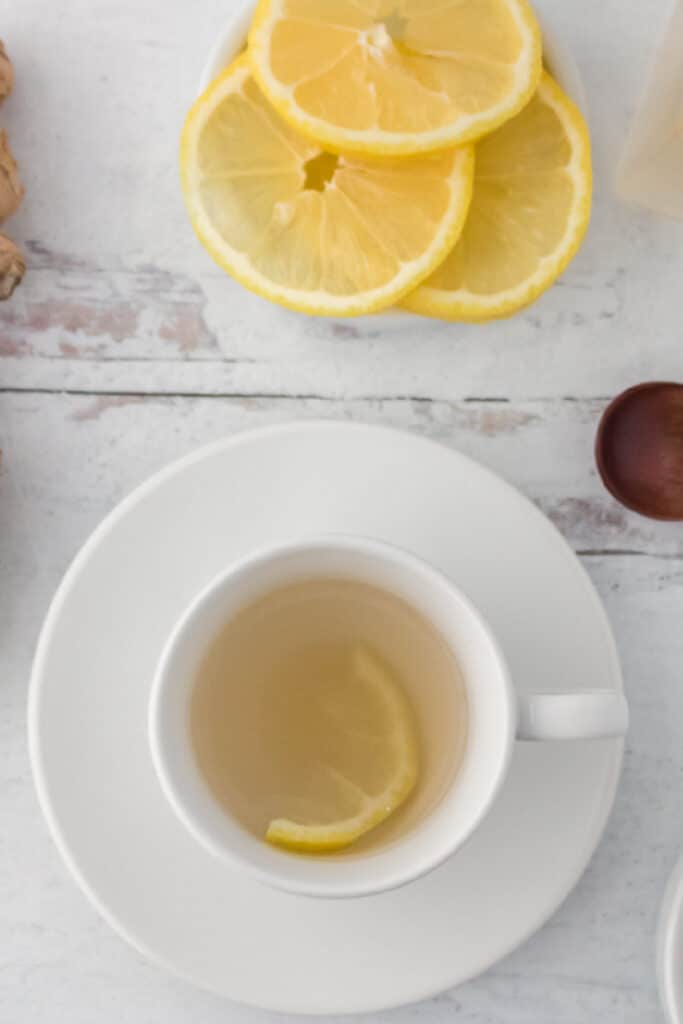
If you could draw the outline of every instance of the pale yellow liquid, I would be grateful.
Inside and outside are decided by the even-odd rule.
[[[392,841],[414,826],[435,807],[451,783],[461,763],[467,736],[467,703],[461,673],[451,649],[439,633],[402,599],[367,584],[341,579],[318,579],[299,582],[273,591],[242,610],[224,626],[202,662],[196,678],[191,707],[191,732],[199,768],[218,802],[249,831],[262,838],[272,818],[290,818],[303,824],[319,824],[343,818],[350,809],[336,805],[325,782],[324,766],[329,763],[367,792],[382,791],[387,769],[371,743],[361,742],[325,711],[342,686],[346,710],[350,701],[356,722],[377,714],[377,707],[352,706],[370,698],[350,686],[349,673],[353,650],[362,645],[382,660],[410,702],[418,746],[419,768],[417,785],[405,804],[341,855],[346,856]]]

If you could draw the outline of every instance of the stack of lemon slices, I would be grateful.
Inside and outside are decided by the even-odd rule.
[[[508,315],[535,300],[558,276],[578,249],[589,219],[591,190],[590,144],[587,129],[578,110],[543,67],[540,29],[526,0],[259,0],[244,53],[197,99],[186,120],[181,143],[182,182],[190,218],[198,236],[218,263],[247,287],[273,301],[310,314],[341,316],[366,314],[397,304],[420,314],[455,320],[485,320]]]

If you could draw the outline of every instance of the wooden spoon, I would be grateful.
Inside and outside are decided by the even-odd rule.
[[[604,484],[614,497],[628,508],[648,517],[663,520],[683,520],[683,384],[668,382],[647,382],[628,389],[615,398],[604,412],[598,428],[595,451],[598,468]]]

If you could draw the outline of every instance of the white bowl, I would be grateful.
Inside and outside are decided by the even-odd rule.
[[[257,0],[248,0],[240,9],[232,14],[219,34],[208,56],[201,75],[198,90],[199,95],[225,69],[246,45],[248,32]],[[548,68],[566,93],[577,105],[583,114],[587,116],[585,93],[578,68],[572,56],[552,27],[552,16],[536,12],[542,29],[544,60]],[[366,321],[376,328],[382,324],[393,325],[424,319],[416,314],[396,308],[392,308],[381,312],[353,318],[357,321]]]
[[[670,1024],[683,1024],[683,855],[673,872],[664,897],[660,913],[657,942],[657,968],[660,996]]]

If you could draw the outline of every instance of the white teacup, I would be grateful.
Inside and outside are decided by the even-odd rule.
[[[262,881],[281,889],[317,897],[354,897],[383,891],[409,882],[436,867],[470,837],[492,805],[506,776],[514,740],[565,740],[620,736],[627,730],[628,712],[623,694],[611,690],[558,694],[519,695],[515,692],[504,657],[489,626],[471,602],[449,579],[419,558],[384,543],[370,539],[329,536],[262,550],[224,571],[195,598],[174,629],[164,648],[153,683],[149,714],[149,734],[154,765],[167,798],[184,825],[207,849]],[[452,648],[462,672],[468,701],[468,737],[463,762],[448,791],[435,809],[396,842],[346,858],[307,857],[278,850],[250,834],[221,807],[200,774],[191,742],[189,724],[190,699],[198,667],[213,639],[228,620],[249,603],[282,585],[316,577],[348,578],[375,585],[402,598],[434,626]]]

